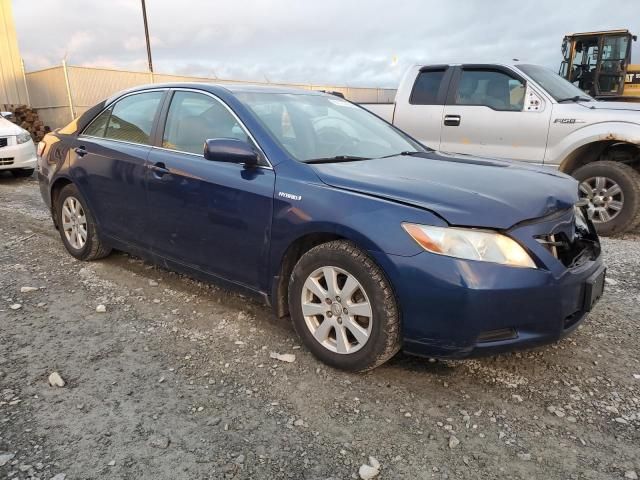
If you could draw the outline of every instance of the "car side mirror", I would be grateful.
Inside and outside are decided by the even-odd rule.
[[[257,166],[259,162],[259,158],[258,154],[252,146],[248,142],[231,138],[217,138],[215,139],[206,139],[204,147],[204,158],[211,161],[217,161],[222,162],[243,164],[247,167],[253,167]]]
[[[3,118],[9,118],[13,116],[13,113],[9,111],[2,111],[1,113],[0,111],[0,116]]]

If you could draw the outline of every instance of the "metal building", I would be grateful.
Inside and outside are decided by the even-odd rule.
[[[29,103],[21,57],[19,52],[17,39],[13,16],[11,0],[0,0],[0,105],[7,104],[12,104],[16,105]]]

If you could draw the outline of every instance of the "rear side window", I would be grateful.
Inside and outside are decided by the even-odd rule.
[[[140,144],[150,145],[151,141],[150,137],[154,120],[164,93],[161,90],[156,92],[149,92],[130,95],[117,102],[112,108],[104,136],[106,138]],[[88,132],[103,114],[100,114],[85,131],[85,134],[89,134]]]
[[[221,103],[210,96],[194,92],[177,91],[173,96],[167,116],[163,137],[162,146],[168,149],[203,155],[204,144],[207,139],[224,138],[232,138],[246,141],[250,140],[233,115]]]
[[[414,105],[433,105],[437,104],[438,94],[445,74],[445,70],[428,70],[426,71],[421,71],[416,80],[410,98],[410,103]]]

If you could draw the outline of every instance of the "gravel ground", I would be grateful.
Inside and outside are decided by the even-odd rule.
[[[358,470],[373,457],[380,463],[378,478],[634,479],[640,474],[640,357],[637,340],[640,330],[640,236],[603,240],[610,278],[604,297],[585,323],[569,339],[535,350],[466,361],[431,361],[399,355],[382,367],[361,376],[328,369],[301,348],[289,322],[275,319],[269,309],[234,293],[169,272],[119,252],[94,264],[78,262],[66,253],[39,196],[36,180],[0,176],[0,477],[16,479],[36,478],[211,479],[338,479],[359,478]],[[66,383],[64,387],[49,386],[48,377],[56,371]],[[292,363],[272,358],[272,352],[296,355]]]

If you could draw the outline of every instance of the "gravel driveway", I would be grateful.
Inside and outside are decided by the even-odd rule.
[[[169,272],[119,252],[94,264],[78,262],[66,253],[41,200],[36,181],[0,174],[0,478],[111,479],[358,479],[360,468],[372,455],[380,464],[379,479],[442,479],[635,479],[640,473],[640,236],[603,240],[609,276],[606,294],[585,323],[570,337],[546,348],[468,361],[432,361],[400,355],[382,367],[364,375],[346,374],[323,366],[301,347],[289,322],[275,319],[269,309],[234,293]],[[66,386],[49,386],[48,377],[58,371]],[[295,355],[293,363],[272,358],[273,353]]]

